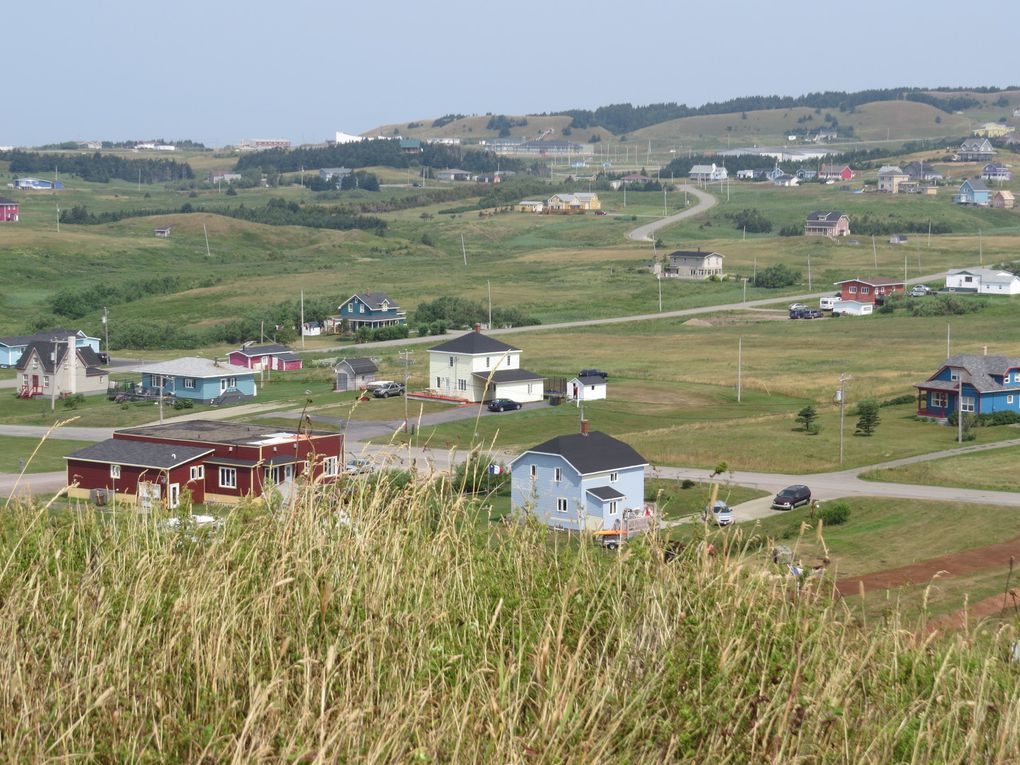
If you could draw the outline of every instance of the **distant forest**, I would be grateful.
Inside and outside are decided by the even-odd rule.
[[[24,173],[41,174],[54,172],[55,168],[62,172],[76,175],[84,181],[106,183],[115,178],[127,181],[150,184],[194,179],[194,174],[189,164],[170,159],[128,159],[98,152],[92,154],[66,155],[31,153],[16,150],[0,154],[0,159],[10,160],[10,172],[17,174]]]
[[[925,103],[948,113],[972,108],[981,104],[979,100],[960,92],[992,94],[1008,90],[1020,89],[1016,85],[1002,89],[993,87],[924,89],[918,88],[896,88],[865,90],[856,92],[828,91],[797,96],[752,96],[705,104],[699,107],[691,107],[673,102],[652,104],[636,107],[628,103],[603,106],[594,110],[574,109],[551,114],[571,116],[572,120],[570,127],[580,129],[602,127],[617,135],[623,134],[669,120],[693,116],[800,107],[831,109],[849,111],[869,102],[903,100]],[[934,95],[931,90],[937,90],[940,95]]]
[[[401,150],[399,140],[375,139],[332,146],[299,148],[290,150],[276,149],[249,153],[239,158],[235,168],[239,172],[258,169],[262,172],[293,172],[305,168],[342,167],[355,168],[375,166],[406,168],[413,165],[440,168],[454,167],[477,173],[493,172],[498,169],[521,172],[527,169],[526,163],[479,150],[465,150],[460,147],[437,144],[423,144],[421,153],[406,153]]]

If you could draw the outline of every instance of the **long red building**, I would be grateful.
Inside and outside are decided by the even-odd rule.
[[[17,222],[19,219],[19,202],[8,198],[0,197],[0,222]]]
[[[91,445],[66,456],[69,497],[101,503],[114,501],[147,508],[156,503],[172,508],[177,506],[184,491],[189,491],[193,502],[235,503],[246,497],[261,496],[270,483],[285,494],[300,476],[327,483],[339,477],[343,454],[343,435],[325,431],[286,431],[268,426],[198,420],[115,431],[111,439]]]

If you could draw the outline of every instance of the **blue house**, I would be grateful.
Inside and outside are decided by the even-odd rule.
[[[376,329],[387,326],[406,324],[406,312],[400,310],[399,306],[383,292],[364,292],[352,296],[338,307],[339,317],[332,317],[334,328],[338,325],[346,324],[348,330],[354,332],[363,327],[371,329]]]
[[[140,388],[146,392],[157,392],[162,390],[165,395],[173,395],[178,398],[189,399],[202,403],[208,403],[227,393],[236,394],[241,397],[254,397],[257,393],[254,370],[223,362],[197,357],[185,357],[180,359],[141,366],[137,370],[142,375]]]
[[[961,186],[958,193],[953,197],[954,203],[984,206],[990,205],[991,192],[984,180],[977,178],[965,180]]]
[[[93,352],[98,354],[100,349],[100,339],[89,336],[81,330],[58,328],[29,335],[0,337],[0,367],[14,367],[27,347],[34,342],[52,342],[55,337],[63,341],[70,336],[76,336],[76,348],[90,348]]]
[[[579,531],[619,530],[632,520],[646,519],[648,515],[644,500],[644,471],[648,462],[630,446],[601,432],[588,432],[585,421],[580,433],[555,437],[526,451],[511,461],[511,500],[513,509],[530,513],[550,527]]]
[[[950,415],[961,410],[966,413],[987,414],[1003,411],[1011,411],[1020,414],[1020,359],[997,355],[992,356],[958,354],[947,359],[936,373],[923,382],[915,386],[918,390],[918,416],[934,418],[944,420]],[[962,390],[962,407],[960,399]]]

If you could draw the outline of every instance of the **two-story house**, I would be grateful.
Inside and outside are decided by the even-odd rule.
[[[944,420],[956,412],[983,414],[1005,411],[1020,412],[1020,359],[997,355],[978,355],[958,354],[947,359],[936,372],[925,381],[916,385],[918,392],[918,416]]]
[[[0,197],[0,222],[17,222],[19,219],[19,212],[20,206],[18,202],[12,199]]]
[[[339,316],[331,317],[328,323],[335,331],[341,331],[344,327],[352,333],[362,328],[377,329],[388,326],[406,324],[406,313],[384,292],[363,292],[352,296],[338,306]]]
[[[848,165],[824,164],[823,162],[820,166],[817,176],[820,180],[847,181],[852,180],[855,176],[854,172]]]
[[[79,348],[89,347],[94,353],[98,354],[100,349],[100,339],[89,336],[81,330],[62,328],[56,328],[28,335],[0,337],[0,367],[7,367],[14,366],[31,342],[51,342],[55,340],[62,342],[72,334],[75,338],[75,345]]]
[[[1001,183],[1010,181],[1012,178],[1012,173],[1009,167],[996,163],[989,163],[983,167],[981,178],[986,181]]]
[[[257,386],[255,380],[255,371],[246,367],[199,357],[184,357],[169,361],[143,365],[136,369],[141,375],[140,389],[146,393],[167,395],[182,399],[189,399],[201,403],[210,403],[227,393],[237,394],[239,398],[257,396]]]
[[[106,393],[108,387],[106,370],[102,369],[97,355],[89,345],[76,346],[76,335],[69,335],[61,341],[43,340],[33,340],[27,345],[15,364],[19,398],[30,398],[38,396],[60,398],[80,394],[84,395]]]
[[[970,138],[963,141],[957,153],[958,161],[973,162],[987,162],[993,159],[996,153],[990,142],[987,138]]]
[[[68,494],[72,498],[110,502],[114,501],[147,509],[158,503],[173,508],[178,506],[182,491],[189,490],[194,503],[212,502],[233,504],[248,496],[262,496],[270,484],[287,496],[298,478],[331,483],[339,474],[343,459],[343,435],[324,431],[282,431],[277,427],[218,421],[193,420],[114,431],[113,437],[66,455]]]
[[[676,251],[668,254],[668,262],[663,275],[669,277],[688,280],[707,280],[714,276],[722,278],[723,274],[723,255],[715,252],[705,252],[699,251]]]
[[[962,184],[958,192],[953,198],[953,202],[959,204],[982,206],[990,206],[991,192],[984,180],[978,178],[966,179]]]
[[[880,168],[878,176],[878,191],[895,194],[900,192],[900,186],[910,180],[910,176],[897,166],[886,165]]]
[[[692,166],[688,174],[689,179],[693,181],[701,181],[706,182],[726,180],[728,176],[727,169],[723,166],[719,166],[714,163],[707,165],[700,164]]]
[[[521,368],[521,349],[482,334],[477,324],[475,330],[440,344],[429,349],[429,388],[433,395],[473,403],[491,400],[495,398],[505,398],[521,403],[541,401],[544,396],[544,378]]]
[[[604,531],[621,530],[626,525],[648,524],[651,516],[644,503],[644,474],[648,461],[627,444],[599,431],[589,432],[585,420],[580,433],[555,437],[529,449],[511,461],[511,505],[517,511],[531,514],[549,527],[580,531]]]
[[[561,193],[553,195],[545,201],[543,209],[544,213],[582,213],[588,211],[596,211],[602,208],[597,193],[586,193]]]
[[[849,220],[848,216],[837,211],[814,211],[806,217],[804,236],[823,236],[834,237],[850,235]]]

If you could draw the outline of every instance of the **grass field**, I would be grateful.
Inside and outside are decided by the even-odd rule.
[[[89,445],[89,441],[57,440],[49,439],[40,443],[40,439],[3,436],[0,440],[0,473],[20,473],[22,466],[22,459],[27,467],[26,472],[35,473],[55,471],[64,469],[66,465],[64,455]],[[37,446],[39,447],[33,458],[32,455]]]
[[[999,490],[1004,491],[1020,491],[1020,478],[1017,468],[1020,463],[1020,447],[1006,447],[1006,448],[919,463],[862,474],[861,479],[915,484]],[[999,428],[1014,438],[1020,437],[1020,428]]]

